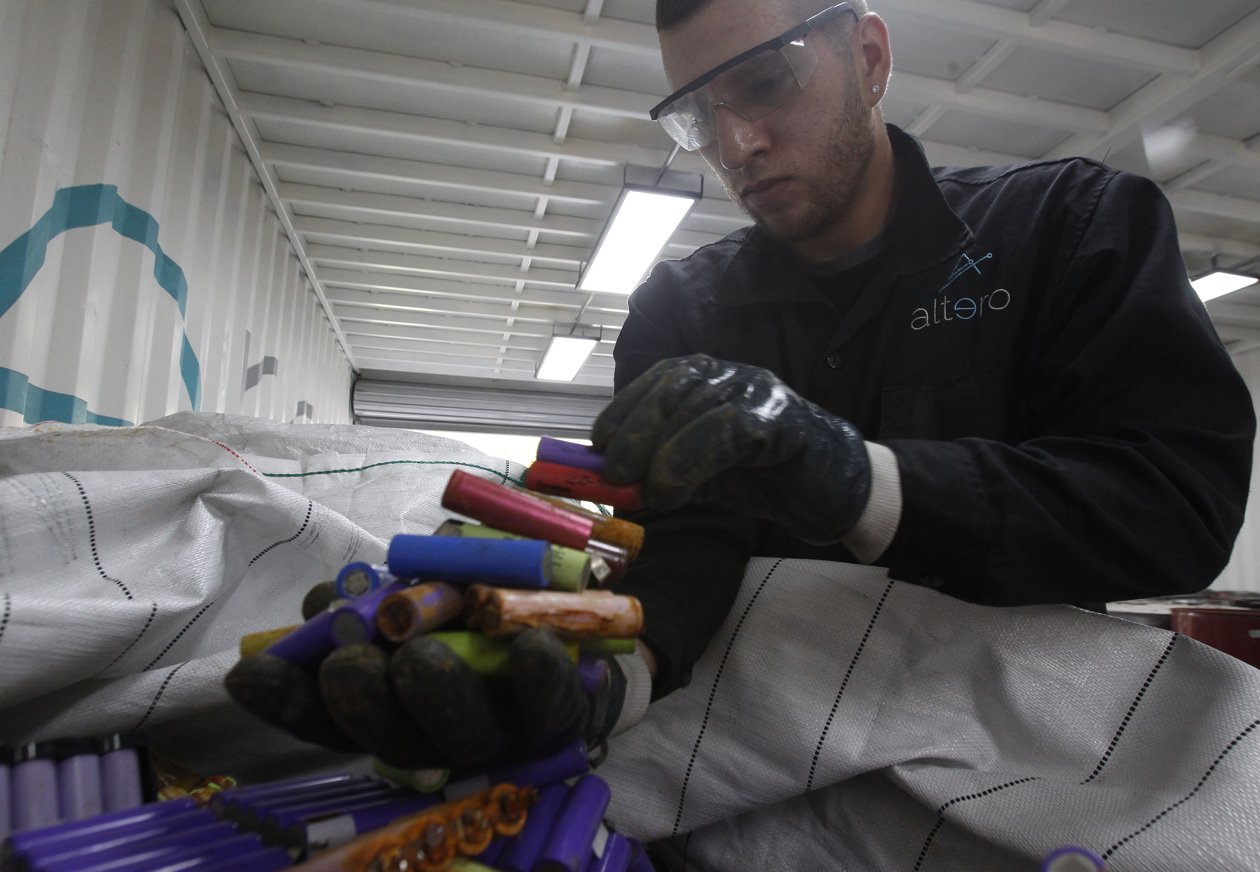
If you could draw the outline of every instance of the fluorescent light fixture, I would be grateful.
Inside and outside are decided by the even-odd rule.
[[[551,381],[573,381],[579,371],[601,338],[603,332],[599,326],[578,325],[567,327],[567,335],[561,334],[553,335],[535,374],[535,379]]]
[[[703,184],[701,174],[659,170],[628,165],[625,170],[625,185],[578,284],[579,288],[586,291],[628,294],[635,288],[695,203],[702,196]]]
[[[1256,284],[1259,280],[1253,277],[1226,272],[1216,271],[1191,282],[1192,286],[1200,298],[1205,302],[1250,286]]]

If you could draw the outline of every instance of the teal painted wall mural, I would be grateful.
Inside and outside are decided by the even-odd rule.
[[[162,249],[158,241],[159,224],[151,214],[121,199],[115,185],[93,184],[59,189],[54,196],[53,204],[30,229],[0,251],[0,318],[16,303],[44,264],[49,243],[58,235],[72,229],[108,224],[123,237],[139,242],[155,254],[154,276],[160,286],[177,304],[181,319],[186,318],[188,286],[183,270]],[[129,425],[127,421],[89,412],[86,401],[74,396],[46,390],[30,384],[27,376],[0,366],[0,407],[21,413],[27,423],[50,420],[78,423]],[[200,366],[185,329],[179,363],[181,376],[194,410],[200,410],[201,382]]]

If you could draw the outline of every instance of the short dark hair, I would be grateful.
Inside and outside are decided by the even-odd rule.
[[[697,13],[713,0],[656,0],[656,29],[662,31],[682,23]],[[801,8],[804,15],[809,15],[834,5],[835,0],[824,2],[817,0],[788,0]],[[849,0],[860,17],[868,11],[866,0]]]

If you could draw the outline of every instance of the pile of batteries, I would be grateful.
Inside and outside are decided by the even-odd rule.
[[[29,743],[11,748],[0,747],[0,841],[10,834],[47,826],[62,821],[76,821],[107,812],[128,809],[142,804],[144,792],[142,786],[146,779],[147,755],[137,748],[140,737],[117,734],[102,737]]]

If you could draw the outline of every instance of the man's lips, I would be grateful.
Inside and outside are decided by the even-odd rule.
[[[741,198],[747,203],[753,206],[764,205],[778,198],[786,193],[788,180],[785,176],[761,181],[745,186],[741,192]]]

